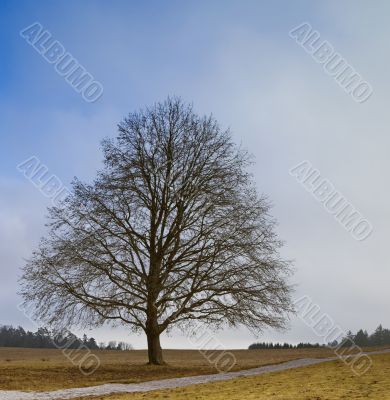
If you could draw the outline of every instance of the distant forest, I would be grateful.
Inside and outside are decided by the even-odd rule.
[[[328,343],[328,346],[337,347],[339,344],[342,347],[350,347],[355,344],[361,347],[382,346],[390,345],[390,329],[385,329],[380,325],[370,336],[366,330],[360,330],[354,335],[350,330],[340,342],[335,341],[331,343]],[[287,343],[271,343],[261,342],[252,344],[247,348],[252,349],[276,349],[311,348],[326,347],[327,345],[323,344],[299,343],[298,345],[294,345]]]
[[[3,326],[0,325],[0,347],[40,348],[57,348],[56,343],[62,343],[65,348],[65,343],[67,343],[66,348],[72,348],[77,349],[82,347],[94,350],[100,349],[103,350],[121,350],[119,351],[130,350],[133,348],[129,343],[112,341],[106,343],[100,341],[99,345],[93,337],[88,338],[84,333],[83,338],[79,338],[69,331],[62,333],[51,331],[46,328],[39,328],[36,332],[26,331],[21,327]]]
[[[295,345],[287,343],[282,343],[262,342],[257,342],[259,343],[254,343],[249,346],[248,348],[249,350],[260,349],[285,349],[314,348],[325,347],[325,345],[321,345],[318,343],[313,344],[309,343],[300,343],[297,345]]]

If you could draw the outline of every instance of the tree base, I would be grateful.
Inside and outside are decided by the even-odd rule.
[[[147,365],[154,366],[165,366],[168,364],[164,361],[160,361],[162,362],[147,362],[146,366]]]

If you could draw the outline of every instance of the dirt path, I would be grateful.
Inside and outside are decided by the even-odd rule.
[[[98,396],[116,393],[146,392],[155,390],[166,389],[226,380],[242,377],[258,375],[271,372],[275,372],[289,369],[296,368],[337,360],[338,356],[329,358],[313,359],[300,359],[274,365],[270,365],[246,370],[216,374],[195,376],[160,380],[145,382],[137,384],[108,384],[90,387],[59,390],[50,392],[31,392],[9,391],[0,391],[0,400],[48,400],[71,399],[88,396]],[[386,350],[372,352],[364,354],[377,354],[390,353],[390,349]]]

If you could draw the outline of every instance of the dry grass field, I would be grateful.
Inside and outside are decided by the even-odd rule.
[[[241,378],[230,381],[191,386],[172,390],[164,390],[152,392],[95,397],[94,400],[143,400],[147,399],[162,400],[241,400],[356,400],[364,399],[379,400],[390,400],[390,354],[372,356],[373,366],[367,373],[360,377],[356,376],[342,361],[329,362],[317,365],[282,372],[272,373],[255,377]]]
[[[143,350],[137,350],[124,352],[114,351],[94,351],[101,362],[100,366],[91,376],[84,376],[77,366],[73,365],[59,350],[0,348],[0,390],[30,390],[37,391],[90,386],[108,383],[134,383],[151,380],[214,373],[218,372],[197,350],[165,350],[164,355],[167,365],[160,367],[146,365],[147,353]],[[317,358],[333,356],[333,352],[328,349],[294,349],[284,350],[242,350],[232,351],[238,361],[232,370],[238,370],[270,364],[274,364],[301,358]]]

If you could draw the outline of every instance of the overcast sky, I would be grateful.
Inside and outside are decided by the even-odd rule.
[[[20,325],[33,329],[34,325],[17,310],[19,270],[44,233],[46,208],[52,202],[17,170],[17,165],[31,156],[37,157],[67,187],[74,176],[89,181],[101,164],[100,140],[116,134],[116,124],[128,113],[174,94],[193,104],[197,113],[212,113],[224,127],[230,127],[235,139],[254,154],[256,163],[253,169],[259,192],[267,194],[274,204],[273,214],[279,222],[278,232],[286,244],[282,252],[285,257],[294,260],[295,272],[291,282],[296,285],[295,297],[308,295],[341,327],[355,331],[361,328],[372,330],[380,323],[390,328],[389,301],[389,200],[390,150],[388,98],[390,92],[389,61],[390,57],[389,22],[390,4],[386,1],[213,1],[61,1],[2,1],[0,7],[0,114],[0,256],[0,324]],[[102,97],[93,103],[86,102],[18,32],[37,21],[105,88]],[[373,225],[373,233],[366,239],[358,242],[289,172],[290,168],[306,159]],[[367,101],[358,103],[298,44],[289,36],[289,31],[305,22],[309,23],[372,87],[373,93]],[[315,333],[298,318],[292,318],[287,332],[266,331],[260,340],[319,341]],[[129,335],[125,327],[105,328],[89,333],[99,340],[129,340],[137,349],[147,346],[143,336]],[[218,337],[227,347],[244,348],[254,341],[253,335],[244,329],[219,332]],[[163,347],[191,347],[184,335],[176,332],[170,337],[163,336]]]

